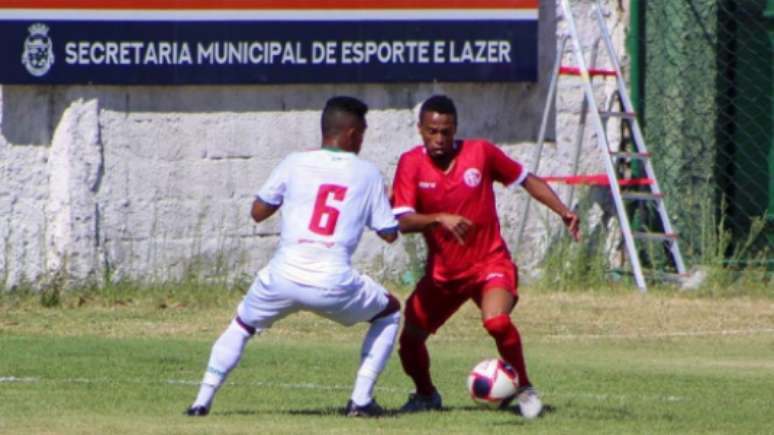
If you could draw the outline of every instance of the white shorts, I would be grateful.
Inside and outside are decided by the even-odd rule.
[[[352,284],[337,288],[320,288],[294,283],[265,269],[258,273],[248,292],[238,307],[237,313],[241,321],[259,331],[270,328],[274,322],[300,310],[310,311],[343,325],[350,326],[358,322],[369,321],[385,309],[389,303],[388,292],[379,284],[366,275],[357,275]]]

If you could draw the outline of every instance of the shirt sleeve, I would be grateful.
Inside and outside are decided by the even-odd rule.
[[[289,176],[289,157],[283,160],[271,173],[269,177],[264,183],[257,193],[256,198],[270,205],[277,206],[282,205],[286,190]]]
[[[506,186],[518,186],[522,184],[528,175],[528,171],[517,161],[512,159],[503,152],[500,148],[486,141],[485,146],[487,157],[488,166],[491,172],[493,179],[500,182]]]
[[[392,211],[395,216],[411,212],[415,212],[416,208],[417,190],[417,184],[415,181],[415,167],[412,163],[408,155],[404,153],[401,157],[398,163],[393,183],[393,200]]]
[[[368,227],[377,232],[381,233],[398,231],[398,223],[392,212],[384,181],[381,175],[377,175],[372,185],[371,192],[370,216],[368,218]]]

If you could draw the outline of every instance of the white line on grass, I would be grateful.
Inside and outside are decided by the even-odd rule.
[[[27,377],[21,378],[13,376],[4,376],[0,377],[0,383],[33,383],[38,382],[38,380],[34,378]]]
[[[542,334],[534,336],[536,340],[564,341],[569,340],[580,340],[585,339],[592,340],[615,339],[653,339],[668,338],[691,337],[735,336],[748,336],[757,335],[774,334],[774,328],[753,328],[749,329],[692,331],[666,332],[661,332],[645,331],[632,333],[618,334],[614,333],[602,334]],[[480,341],[480,337],[471,337],[440,336],[432,338],[433,342],[441,343],[448,342],[476,342]]]
[[[681,337],[725,336],[747,336],[774,333],[774,328],[759,328],[757,329],[719,330],[713,331],[693,331],[671,332],[650,332],[619,334],[565,334],[547,335],[543,337],[552,340],[600,339],[615,339],[658,338]]]
[[[46,383],[69,384],[118,384],[122,383],[141,384],[148,384],[159,383],[175,385],[198,386],[201,382],[192,380],[170,379],[163,381],[148,381],[139,378],[119,380],[104,378],[89,379],[85,378],[74,378],[52,379],[27,377],[21,378],[13,376],[0,376],[0,383]],[[259,382],[226,382],[228,386],[252,386],[284,389],[329,390],[349,390],[353,387],[346,385],[328,385],[309,383],[282,383],[257,381]],[[560,397],[583,398],[601,401],[608,401],[612,400],[623,401],[629,399],[628,395],[597,394],[581,392],[553,392],[544,390],[544,394],[549,397]],[[654,395],[650,396],[643,396],[638,394],[636,399],[647,399],[655,401],[675,402],[687,400],[687,397]],[[376,390],[385,392],[406,393],[410,391],[400,388],[377,386]]]
[[[53,383],[76,384],[115,384],[119,383],[148,384],[159,383],[159,381],[150,381],[138,378],[117,380],[109,378],[97,378],[93,379],[83,378],[61,378],[63,379],[26,377],[22,378],[13,376],[0,376],[0,383]],[[348,390],[353,387],[346,385],[328,385],[309,383],[288,383],[266,382],[256,381],[258,382],[227,382],[226,385],[239,386],[252,386],[273,388],[296,389],[327,390]],[[201,382],[191,380],[169,379],[160,383],[175,385],[193,385],[198,386]],[[377,386],[376,388],[382,391],[395,392],[402,392],[406,390],[389,387],[381,387]]]

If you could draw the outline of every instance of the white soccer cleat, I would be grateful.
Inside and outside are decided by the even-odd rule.
[[[520,387],[517,394],[518,403],[520,410],[520,414],[525,418],[529,420],[533,419],[539,416],[543,408],[542,403],[536,390],[532,386]]]

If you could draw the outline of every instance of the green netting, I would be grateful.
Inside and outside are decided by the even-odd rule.
[[[774,264],[774,160],[774,138],[772,124],[774,116],[773,17],[767,17],[766,0],[641,0],[642,15],[639,46],[641,87],[640,111],[643,129],[662,188],[669,195],[668,206],[675,225],[681,235],[684,254],[695,263],[717,255],[720,248],[728,259]],[[718,246],[718,228],[730,236],[730,244]]]

